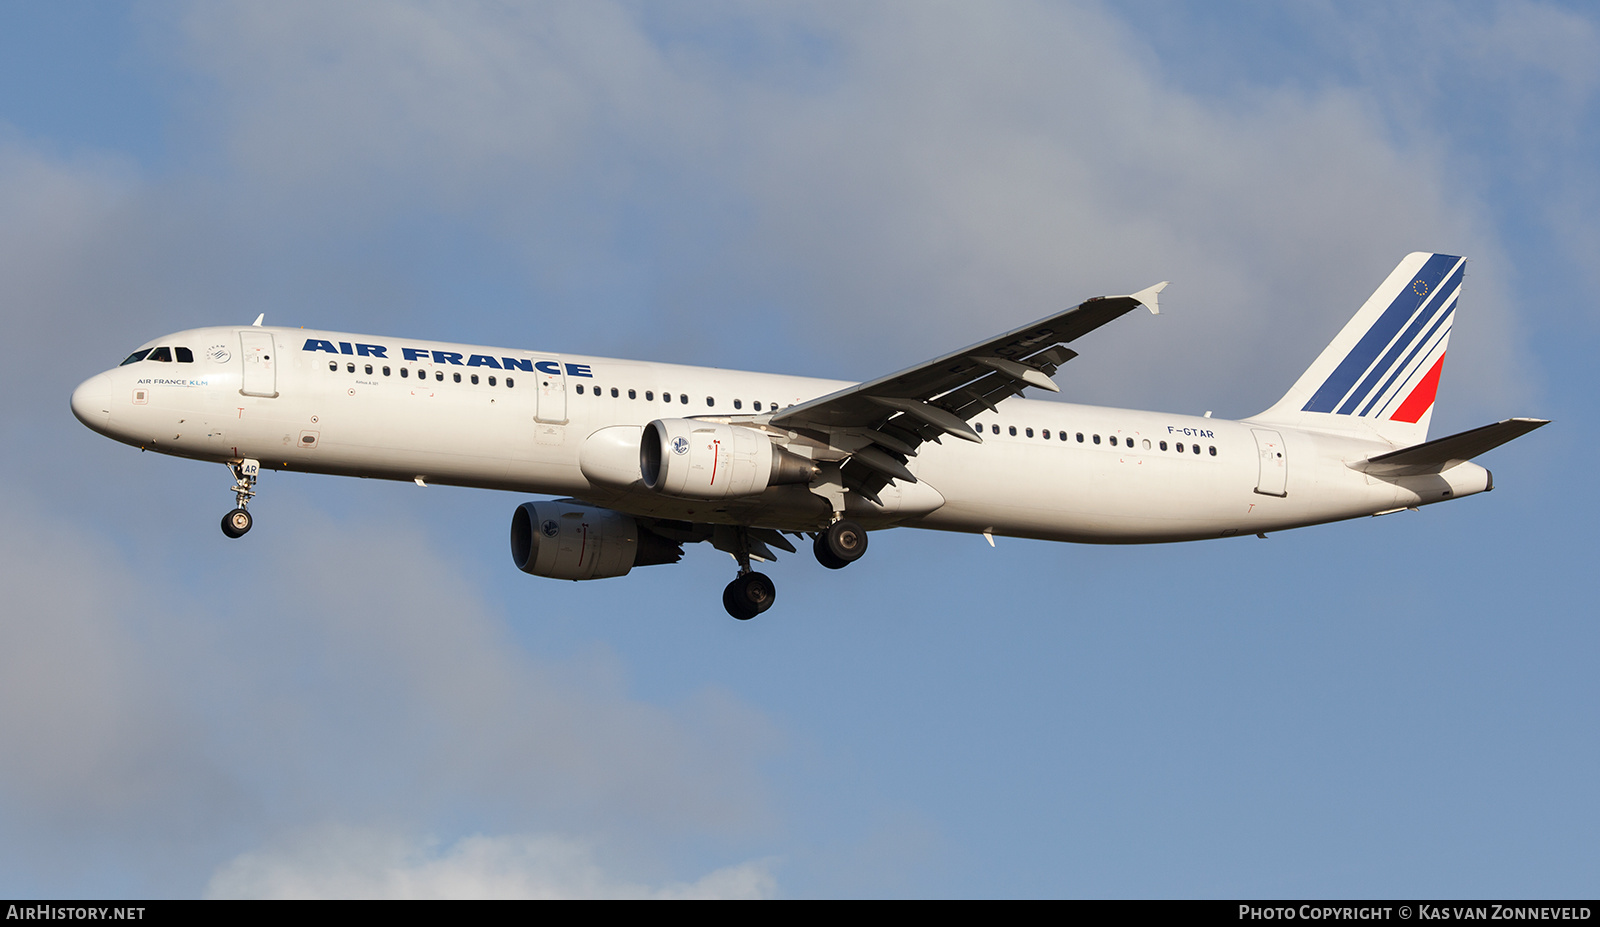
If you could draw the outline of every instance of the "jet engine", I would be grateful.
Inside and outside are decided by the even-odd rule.
[[[808,483],[819,470],[813,462],[773,444],[763,432],[749,427],[681,419],[653,420],[643,431],[640,449],[640,470],[646,488],[675,497],[710,500],[759,494],[772,485]]]
[[[677,562],[683,555],[681,545],[651,532],[632,517],[612,510],[563,501],[549,502],[526,502],[514,511],[510,537],[513,560],[518,569],[533,575],[559,579],[583,580],[624,576],[634,567]]]

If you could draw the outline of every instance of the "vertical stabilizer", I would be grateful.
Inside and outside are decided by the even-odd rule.
[[[1252,420],[1308,429],[1376,437],[1398,447],[1425,442],[1465,268],[1463,257],[1416,251],[1405,257],[1282,399]]]

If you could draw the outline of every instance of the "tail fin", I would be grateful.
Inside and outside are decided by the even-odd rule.
[[[1406,256],[1281,400],[1252,420],[1308,429],[1376,437],[1399,447],[1425,442],[1466,262],[1458,256],[1417,252]]]

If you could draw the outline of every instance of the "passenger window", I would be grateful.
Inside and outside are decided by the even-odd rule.
[[[355,365],[352,363],[347,363],[347,372],[353,374],[355,371]]]
[[[1009,426],[1008,430],[1010,436],[1017,436],[1017,428],[1014,426]]]
[[[688,399],[686,394],[680,394],[679,399],[680,403],[686,405],[688,404]]]
[[[1201,452],[1200,446],[1196,444],[1197,445],[1192,445],[1192,450],[1194,454],[1199,455]]]
[[[1079,443],[1084,443],[1085,438],[1083,433],[1076,433],[1076,441]]]
[[[194,359],[193,355],[190,349],[186,347],[175,347],[176,360],[180,363],[193,363]]]
[[[488,385],[492,386],[496,386],[496,377],[492,375],[488,377]]]
[[[1000,433],[1000,426],[997,424],[992,424],[991,427],[992,434],[997,435]]]
[[[654,395],[653,391],[646,390],[645,395],[645,399],[648,401],[654,401]]]
[[[128,356],[119,366],[123,366],[141,361],[150,353],[151,349],[143,349]]]
[[[403,379],[409,377],[408,368],[400,368],[400,375]]]
[[[612,398],[619,398],[619,389],[614,387],[610,389],[610,394]]]
[[[1151,448],[1151,443],[1149,439],[1143,439],[1143,449],[1148,450]]]
[[[382,367],[382,372],[385,377],[390,376],[391,372],[391,368],[387,366]]]
[[[1163,451],[1168,451],[1168,443],[1164,440],[1159,442],[1159,449]]]
[[[585,393],[585,389],[584,385],[580,383],[576,385],[576,392],[578,395],[582,395]]]
[[[452,376],[455,383],[458,383],[462,382],[462,376],[460,372],[453,372]]]
[[[633,400],[637,398],[635,389],[628,389],[628,399]]]
[[[1047,429],[1041,431],[1041,437],[1045,440],[1049,440],[1051,437],[1051,432]]]
[[[152,350],[148,356],[147,360],[162,362],[172,362],[170,347],[162,346]]]
[[[478,374],[470,374],[470,382],[473,386],[479,384],[480,379]]]
[[[709,396],[706,399],[706,403],[708,407],[714,407],[714,398]]]
[[[441,369],[435,372],[435,377],[436,381],[442,382],[444,379],[444,373]]]
[[[1026,428],[1025,433],[1026,437],[1030,438],[1034,438],[1034,430],[1031,428]]]
[[[1215,446],[1209,446],[1209,455],[1214,457],[1218,455]]]
[[[505,383],[507,389],[514,388],[514,378],[507,377]]]
[[[1101,437],[1097,434],[1093,434],[1093,443],[1097,445],[1101,443]]]
[[[372,375],[374,370],[373,365],[367,363],[364,367],[364,371],[366,375]]]
[[[329,361],[329,368],[330,372],[337,372],[337,361]]]
[[[663,401],[666,403],[672,403],[672,397],[670,393],[663,392]]]
[[[753,404],[753,410],[757,412],[762,411],[762,403],[759,401],[755,401]]]
[[[1126,437],[1125,442],[1126,446],[1131,449],[1135,447],[1135,440],[1130,437]]]
[[[735,399],[733,402],[733,407],[737,410],[742,409],[742,401],[739,399]]]

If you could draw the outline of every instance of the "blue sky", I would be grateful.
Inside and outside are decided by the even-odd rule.
[[[0,303],[14,346],[0,372],[9,447],[0,463],[0,743],[0,894],[27,895],[1568,896],[1593,894],[1600,866],[1595,609],[1591,603],[1597,252],[1600,32],[1588,6],[1555,4],[629,4],[10,4],[0,9]],[[248,320],[847,378],[874,377],[1081,300],[1172,279],[1160,317],[1131,316],[1095,334],[1057,380],[1073,400],[1242,417],[1273,402],[1403,254],[1416,249],[1473,257],[1433,425],[1438,435],[1518,414],[1557,422],[1486,457],[1498,489],[1448,506],[1255,539],[1147,548],[1098,548],[898,531],[875,535],[868,559],[835,574],[798,555],[772,566],[781,601],[757,622],[733,623],[717,600],[731,563],[711,549],[619,580],[566,584],[517,574],[504,549],[512,495],[285,474],[264,477],[252,535],[229,544],[215,526],[231,498],[223,468],[141,454],[87,432],[66,408],[72,386],[162,331]]]

